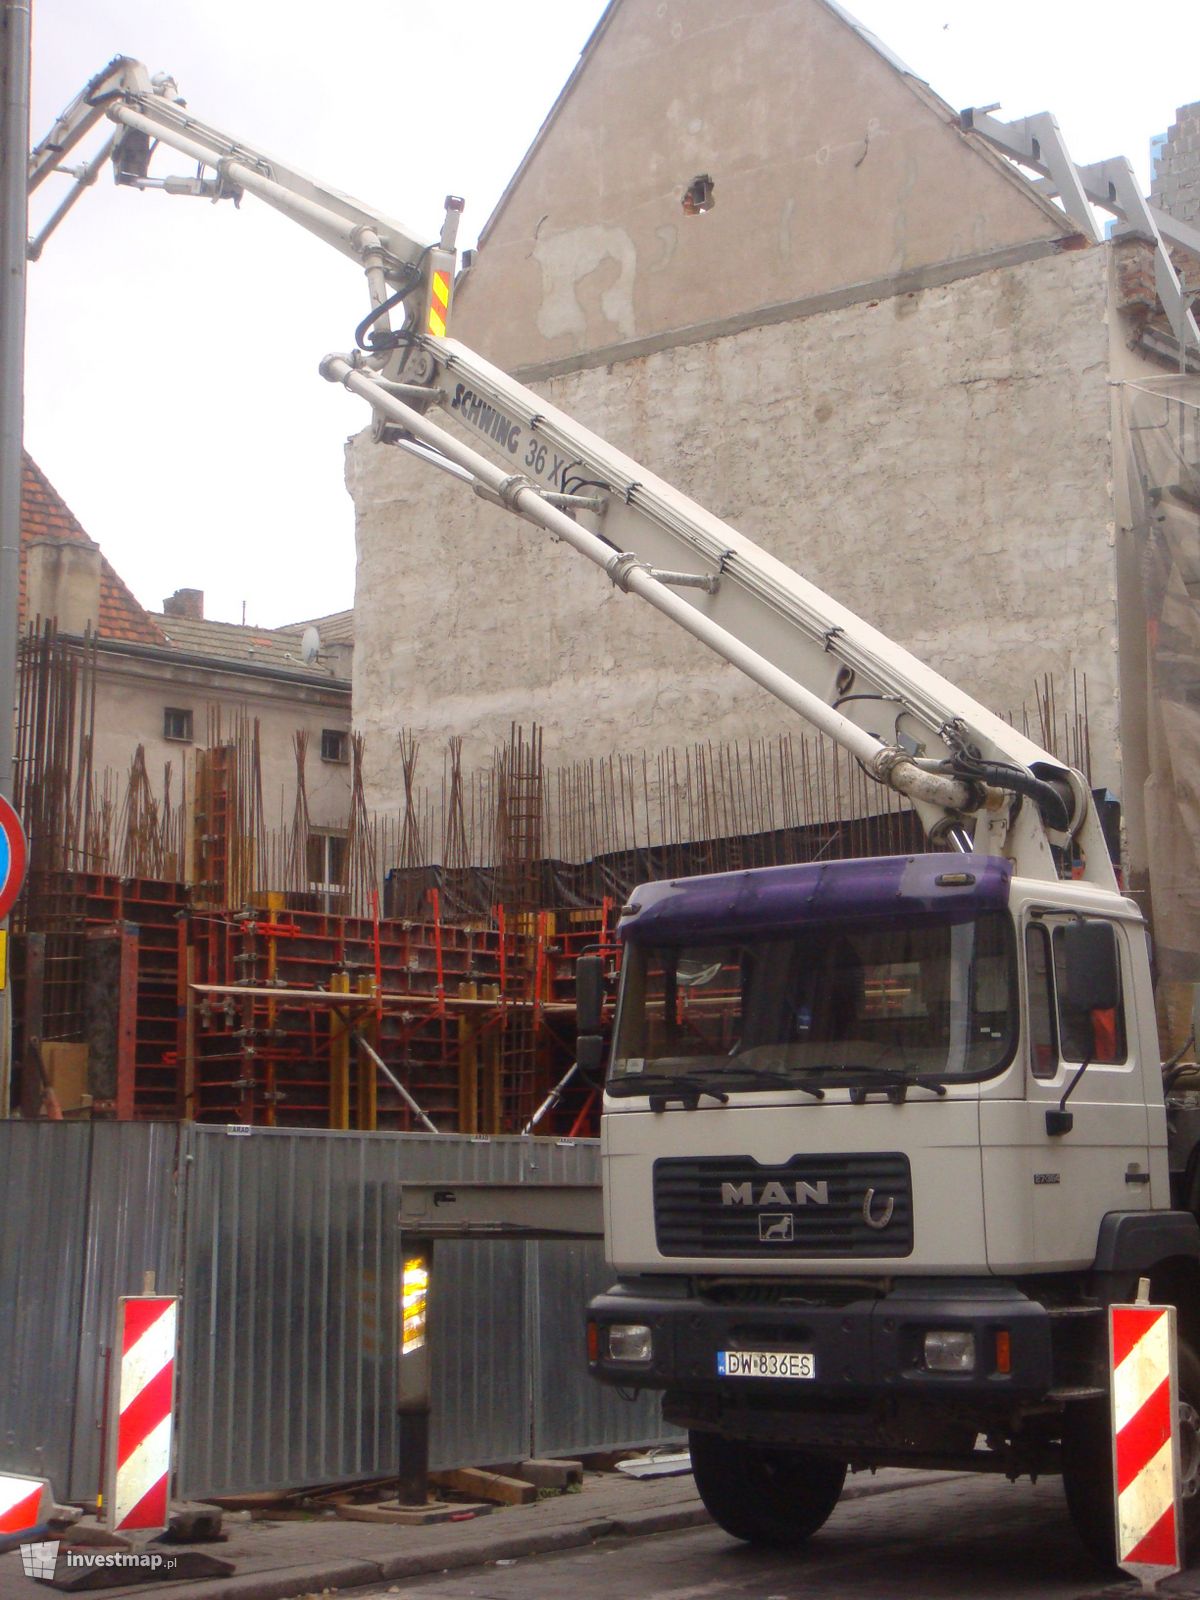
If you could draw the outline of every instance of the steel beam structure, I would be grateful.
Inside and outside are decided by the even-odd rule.
[[[975,133],[1013,161],[1038,173],[1042,180],[1036,187],[1049,197],[1059,199],[1066,214],[1093,244],[1102,238],[1092,211],[1093,205],[1107,211],[1123,224],[1121,231],[1145,235],[1155,246],[1155,288],[1182,354],[1192,349],[1200,356],[1200,328],[1170,257],[1169,247],[1174,244],[1200,254],[1200,231],[1150,204],[1143,195],[1129,160],[1121,156],[1078,168],[1073,162],[1055,117],[1046,112],[1007,122],[999,120],[984,109],[968,108],[959,113],[964,130]]]

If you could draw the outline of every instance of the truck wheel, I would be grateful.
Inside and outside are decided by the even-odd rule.
[[[793,1548],[805,1542],[825,1523],[839,1500],[847,1469],[846,1464],[794,1449],[768,1447],[727,1439],[711,1433],[692,1431],[689,1438],[693,1474],[702,1501],[714,1520],[729,1534],[753,1544],[777,1548]]]
[[[1115,1538],[1110,1411],[1107,1400],[1086,1402],[1068,1410],[1062,1442],[1063,1483],[1069,1512],[1081,1541],[1099,1564],[1111,1570],[1115,1564]],[[1191,1348],[1180,1341],[1178,1348],[1180,1435],[1181,1499],[1184,1567],[1188,1567],[1200,1557],[1200,1361]]]

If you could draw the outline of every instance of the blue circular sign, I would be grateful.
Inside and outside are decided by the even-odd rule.
[[[7,799],[0,795],[0,919],[5,918],[19,895],[24,882],[27,863],[27,846],[23,827],[17,814]]]

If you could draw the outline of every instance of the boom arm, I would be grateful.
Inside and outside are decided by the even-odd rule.
[[[446,337],[459,202],[450,200],[441,239],[423,245],[408,229],[190,116],[169,79],[151,80],[141,64],[118,57],[73,102],[31,158],[30,183],[35,187],[104,115],[118,126],[117,134],[89,164],[71,172],[76,187],[31,247],[33,254],[109,156],[119,183],[220,199],[255,194],[359,263],[367,275],[370,309],[357,331],[358,350],[324,360],[321,372],[366,400],[376,414],[376,439],[405,448],[470,484],[479,495],[544,528],[602,568],[615,585],[646,600],[854,755],[874,777],[910,798],[932,840],[1010,857],[1023,876],[1055,880],[1059,872],[1052,846],[1081,858],[1086,880],[1115,890],[1112,867],[1085,781],[907,652],[733,529],[461,344]],[[150,159],[158,143],[176,149],[198,163],[193,178],[150,178]],[[460,426],[453,431],[429,414],[439,409]],[[403,325],[393,332],[390,312],[403,306]],[[463,433],[500,459],[490,461]]]
[[[356,200],[192,117],[169,77],[151,78],[142,63],[118,56],[70,104],[29,158],[29,188],[32,193],[52,171],[66,171],[73,180],[72,190],[29,247],[36,259],[50,234],[96,176],[105,159],[112,159],[116,183],[129,187],[162,189],[169,193],[238,201],[249,191],[361,265],[367,274],[373,307],[398,295],[413,326],[420,323],[435,271],[452,274],[454,239],[461,202],[447,201],[447,222],[439,242],[422,242],[404,225],[377,213]],[[85,167],[63,168],[61,162],[105,116],[118,130]],[[148,167],[157,145],[165,145],[196,161],[196,176],[152,178]]]
[[[421,338],[419,371],[431,387],[431,400],[477,432],[509,465],[499,467],[400,394],[359,355],[327,357],[322,373],[367,400],[378,416],[377,436],[437,457],[484,496],[547,530],[604,569],[614,584],[647,600],[858,758],[872,775],[910,798],[932,838],[964,846],[973,831],[973,849],[1010,856],[1024,876],[1054,879],[1058,874],[1050,846],[1078,845],[1088,880],[1115,890],[1115,878],[1085,780],[900,647],[730,527],[455,340]]]

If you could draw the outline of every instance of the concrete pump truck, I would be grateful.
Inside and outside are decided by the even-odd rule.
[[[1146,922],[1119,888],[1093,796],[1082,777],[729,526],[449,336],[459,201],[432,242],[196,119],[166,81],[119,57],[89,83],[30,158],[36,187],[97,123],[114,127],[34,246],[34,252],[107,160],[119,184],[218,199],[254,193],[359,263],[370,298],[351,353],[326,357],[320,371],[371,406],[377,443],[405,450],[582,554],[617,588],[646,601],[848,751],[874,779],[908,797],[929,839],[925,853],[763,869],[641,885],[620,913],[620,985],[607,1063],[602,1137],[607,1255],[617,1280],[587,1311],[588,1358],[596,1378],[626,1390],[660,1389],[666,1419],[687,1430],[697,1487],[717,1523],[742,1540],[790,1548],[808,1539],[832,1513],[848,1469],[939,1465],[1009,1476],[1062,1472],[1071,1514],[1090,1547],[1111,1560],[1113,1514],[1105,1311],[1148,1277],[1152,1296],[1178,1307],[1183,1499],[1188,1546],[1200,1549],[1200,1109],[1163,1086]],[[580,1063],[600,1068],[601,958],[579,967]],[[194,176],[151,178],[152,152],[166,147],[196,162]]]

